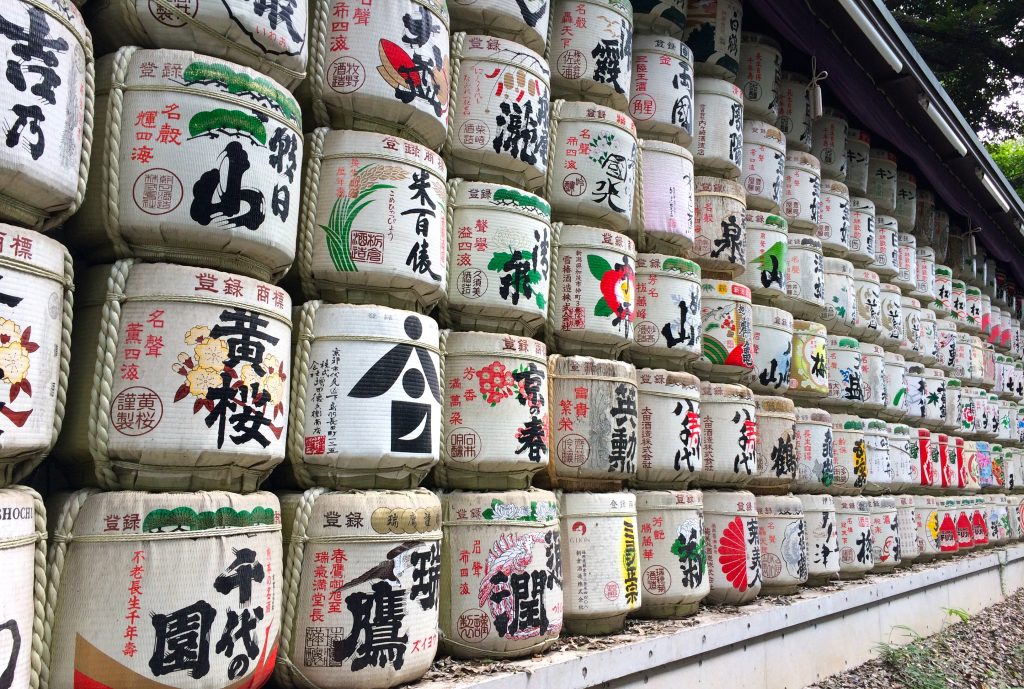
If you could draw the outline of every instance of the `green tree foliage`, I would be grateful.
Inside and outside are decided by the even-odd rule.
[[[1018,195],[1024,198],[1024,138],[1016,138],[997,143],[992,143],[987,145],[990,155],[1006,176],[1016,190]]]

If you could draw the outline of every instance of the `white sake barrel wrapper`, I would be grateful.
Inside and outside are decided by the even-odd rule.
[[[690,0],[687,15],[687,24],[684,36],[687,43],[693,50],[698,74],[708,75],[735,82],[739,70],[741,29],[743,10],[742,2],[738,0]]]
[[[869,162],[869,178],[867,196],[875,205],[878,213],[891,214],[896,211],[897,191],[897,164],[895,154],[887,150],[876,148],[871,148]]]
[[[649,489],[685,487],[703,467],[701,442],[702,428],[700,397],[700,381],[692,374],[656,369],[639,369],[637,373],[638,387],[638,412],[640,419],[639,442],[639,460],[633,485]]]
[[[864,487],[864,493],[874,495],[890,491],[894,480],[895,472],[889,457],[889,436],[886,422],[880,419],[866,418],[864,422],[865,446],[867,458],[867,480]]]
[[[936,497],[931,495],[914,495],[914,509],[917,545],[919,554],[918,559],[921,563],[936,559],[940,550],[939,515]]]
[[[811,95],[808,77],[784,70],[781,74],[780,89],[780,100],[778,126],[787,137],[787,150],[811,152],[813,132],[811,113]]]
[[[743,32],[741,38],[739,69],[736,81],[743,91],[745,115],[762,119],[771,124],[777,121],[779,113],[779,92],[782,62],[781,48],[777,41],[765,35],[749,32]]]
[[[856,332],[859,318],[854,270],[851,263],[843,259],[825,257],[824,262],[824,307],[821,311],[818,320],[823,323],[831,334],[842,335],[852,335]]]
[[[861,341],[860,346],[862,361],[862,379],[863,400],[862,407],[875,413],[885,408],[888,401],[888,392],[886,387],[885,370],[885,352],[881,346]]]
[[[839,575],[842,580],[860,578],[873,568],[872,538],[870,506],[871,499],[867,497],[846,496],[836,500],[836,512],[839,535]]]
[[[753,394],[748,388],[738,385],[709,383],[701,381],[701,455],[702,463],[690,484],[705,487],[725,486],[734,487],[745,485],[758,471],[756,407]]]
[[[805,518],[802,501],[793,495],[787,496],[758,496],[756,500],[761,556],[762,587],[761,592],[767,595],[787,595],[796,593],[800,586],[806,584],[808,577],[808,548]]]
[[[849,188],[851,195],[858,195],[863,196],[867,194],[869,174],[869,163],[871,144],[871,137],[869,131],[851,128],[847,131],[847,177],[845,181]]]
[[[899,530],[899,521],[895,497],[889,496],[878,496],[869,498],[872,524],[872,552],[874,564],[873,571],[877,573],[886,573],[891,571],[901,564],[901,548]]]
[[[810,154],[799,151],[791,151],[786,153],[786,162],[781,209],[783,216],[787,219],[791,231],[814,235],[820,220],[821,192],[821,172],[819,160]]]
[[[862,371],[863,365],[859,341],[850,337],[833,335],[829,335],[827,342],[829,389],[828,397],[821,403],[827,406],[842,409],[855,409],[863,403],[863,386]]]
[[[911,297],[901,296],[900,301],[903,322],[902,337],[897,349],[908,361],[920,361],[921,355],[921,310],[920,303]]]
[[[1004,545],[1010,540],[1009,527],[1009,516],[1007,495],[992,495],[988,496],[989,518],[989,542],[995,545]]]
[[[297,268],[305,296],[323,298],[332,302],[369,303],[426,311],[445,294],[448,276],[446,168],[441,156],[424,146],[386,134],[318,129],[308,137],[303,200],[303,221],[299,227]]]
[[[675,255],[682,255],[690,249],[694,241],[695,204],[693,183],[694,173],[692,154],[685,148],[676,144],[653,140],[640,141],[642,176],[629,234],[637,239],[642,250],[659,251]]]
[[[900,346],[903,341],[904,323],[901,292],[899,288],[889,283],[882,283],[880,289],[881,334],[877,342],[888,351],[900,351]]]
[[[700,602],[710,592],[702,511],[703,497],[700,491],[639,491],[635,494],[640,537],[640,574],[643,588],[638,616],[649,618],[678,618],[696,613]]]
[[[982,294],[980,307],[981,313],[981,319],[980,323],[981,333],[983,340],[987,341],[991,334],[993,322],[992,315],[993,310],[991,297],[986,294]]]
[[[546,467],[549,460],[549,437],[547,351],[543,343],[523,337],[475,332],[446,331],[444,336],[445,378],[443,382],[442,408],[441,463],[435,468],[434,479],[442,487],[478,490],[508,490],[528,487],[533,475]]]
[[[641,136],[647,140],[663,140],[685,146],[690,143],[693,133],[694,106],[693,81],[693,57],[689,47],[679,39],[665,34],[636,35],[633,40],[631,98],[627,112],[634,120]]]
[[[936,352],[937,358],[935,366],[949,374],[953,373],[957,359],[959,346],[957,336],[957,324],[948,318],[943,318],[936,321]]]
[[[834,443],[832,429],[832,421],[830,413],[822,409],[798,407],[796,413],[794,446],[797,465],[797,473],[791,487],[798,492],[817,493],[829,493],[835,479]]]
[[[947,266],[936,264],[934,268],[935,300],[930,303],[928,307],[935,312],[938,317],[948,317],[955,322],[957,320],[953,315],[952,292],[953,284],[952,273],[951,269]],[[995,332],[995,326],[992,331]]]
[[[851,220],[849,240],[849,249],[845,258],[859,267],[869,266],[875,262],[877,257],[875,246],[875,206],[869,199],[861,197],[851,197]]]
[[[453,31],[466,31],[472,33],[483,33],[517,42],[539,53],[544,53],[547,44],[551,18],[551,0],[535,0],[519,3],[509,3],[504,0],[454,0],[448,7],[451,19],[451,27]]]
[[[695,166],[700,173],[720,176],[729,179],[740,178],[744,161],[742,92],[738,86],[722,79],[707,77],[697,77],[694,87],[694,136],[688,147],[694,156]]]
[[[787,261],[786,295],[778,304],[798,317],[818,320],[825,305],[825,285],[824,262],[820,242],[817,238],[803,234],[792,234],[788,236]]]
[[[71,366],[79,374],[70,385],[65,423],[55,454],[72,482],[115,490],[184,490],[229,489],[241,492],[254,491],[284,457],[289,413],[289,387],[295,374],[291,364],[291,299],[282,289],[239,275],[167,264],[142,264],[130,259],[91,269],[79,283]]]
[[[552,355],[549,360],[551,426],[553,430],[549,446],[554,448],[554,461],[549,462],[548,473],[557,486],[572,490],[612,490],[620,488],[623,482],[636,477],[639,423],[638,415],[636,371],[632,365],[622,362],[585,357]]]
[[[918,203],[917,184],[915,174],[900,169],[897,173],[897,191],[896,208],[894,214],[899,225],[909,233],[915,227]]]
[[[6,668],[0,678],[5,686],[15,689],[35,689],[40,686],[43,634],[45,594],[47,583],[47,572],[44,564],[47,550],[46,514],[42,499],[34,490],[23,486],[13,486],[0,490],[0,575],[8,588],[0,603],[0,632],[9,632],[11,641],[0,647]]]
[[[638,173],[639,146],[634,121],[622,112],[590,102],[556,101],[552,107],[552,149],[543,197],[551,203],[554,219],[568,223],[587,223],[621,232],[628,228],[633,215],[633,205]]]
[[[758,463],[757,471],[746,487],[759,495],[787,493],[797,471],[795,451],[795,407],[792,401],[784,397],[755,396],[758,437],[757,443]]]
[[[686,259],[658,254],[638,254],[637,259],[636,290],[636,322],[629,351],[630,360],[636,365],[665,366],[672,369],[681,369],[689,362],[702,355],[701,291],[700,266]]]
[[[916,259],[915,264],[916,268],[915,287],[910,292],[910,296],[919,299],[925,307],[936,299],[935,266],[935,252],[931,247],[923,246],[918,246],[916,250]]]
[[[692,369],[706,378],[731,382],[741,381],[755,368],[751,350],[753,327],[752,309],[749,289],[741,284],[724,280],[702,279],[701,305],[703,336],[703,357],[692,362]]]
[[[912,444],[911,449],[911,474],[915,480],[914,485],[907,487],[911,492],[929,492],[936,484],[936,477],[938,466],[938,455],[932,449],[933,442],[938,442],[938,432],[934,432],[924,428],[911,429]]]
[[[875,259],[867,266],[881,276],[897,284],[898,276],[900,272],[900,255],[899,234],[897,224],[892,216],[875,215]]]
[[[742,185],[733,181],[707,176],[699,176],[694,178],[695,200],[695,240],[689,256],[705,270],[732,276],[739,276],[745,271],[746,253],[745,219],[746,215],[746,196]]]
[[[708,601],[715,604],[737,606],[752,602],[761,590],[762,582],[761,553],[756,498],[752,493],[745,491],[706,491],[704,495],[704,527],[710,586]]]
[[[751,348],[754,366],[749,375],[744,379],[744,383],[757,393],[785,395],[789,389],[790,375],[792,363],[793,319],[789,312],[773,307],[754,305],[752,309],[753,313],[753,326]]]
[[[922,305],[920,311],[920,330],[919,334],[920,342],[920,351],[918,355],[918,361],[928,366],[935,366],[938,359],[937,319],[934,312]]]
[[[487,183],[453,180],[449,187],[449,200],[454,205],[452,233],[453,239],[450,248],[447,301],[441,303],[442,320],[447,320],[462,330],[482,330],[531,336],[543,327],[548,305],[552,248],[554,244],[550,219],[550,206],[540,197],[515,188]]]
[[[836,499],[828,495],[814,495],[803,494],[795,496],[802,503],[806,525],[806,535],[808,554],[807,562],[808,576],[807,585],[821,585],[830,583],[838,577],[840,568],[839,555],[839,531],[836,507]]]
[[[856,301],[858,312],[857,323],[853,333],[862,341],[876,342],[881,334],[881,303],[880,280],[878,274],[870,270],[854,267],[854,280],[856,291]]]
[[[625,111],[630,93],[633,30],[632,21],[632,8],[628,0],[555,0],[553,4],[552,42],[548,51],[552,72],[552,87],[555,97],[581,101],[591,101]]]
[[[49,592],[44,638],[52,639],[49,672],[50,686],[163,687],[210,689],[263,685],[273,673],[281,632],[283,558],[279,498],[265,491],[244,495],[223,492],[147,493],[132,491],[101,493],[89,489],[57,497],[49,507],[53,531],[48,560]],[[371,634],[370,617],[365,618],[363,633]]]
[[[632,0],[634,28],[637,33],[667,33],[675,37],[680,38],[685,30],[686,24],[688,0]]]
[[[842,182],[846,179],[848,163],[847,152],[847,138],[849,126],[845,114],[830,108],[825,108],[821,116],[814,120],[812,128],[812,153],[820,162],[822,175]]]
[[[864,430],[864,422],[860,417],[843,414],[831,414],[835,473],[834,481],[828,492],[834,495],[856,495],[861,493],[867,479],[867,461]]]
[[[743,167],[740,180],[745,190],[748,208],[776,213],[780,211],[783,199],[786,154],[785,139],[781,131],[774,126],[762,121],[745,118],[743,134]]]
[[[20,481],[36,468],[56,441],[63,422],[69,373],[73,295],[73,276],[71,256],[60,243],[36,232],[0,223],[0,263],[6,278],[0,291],[0,414],[0,487]]]
[[[959,379],[948,377],[946,381],[946,418],[941,430],[948,432],[957,432],[960,427],[960,415],[962,400],[962,384]],[[1019,443],[1020,439],[1019,434],[1013,438]],[[1020,407],[1018,407],[1018,415],[1020,412]]]
[[[288,456],[291,469],[300,487],[365,488],[397,489],[415,487],[439,460],[441,431],[441,381],[443,377],[437,323],[428,317],[387,307],[309,302],[302,307],[297,320],[294,370]],[[489,375],[487,390],[496,395],[498,382]],[[364,429],[376,429],[377,433],[365,433]]]
[[[1009,532],[1011,541],[1018,541],[1024,538],[1024,496],[1018,495],[1010,495],[1008,499]]]
[[[449,13],[445,3],[440,0],[397,0],[355,8],[341,0],[318,0],[311,5],[311,24],[309,58],[309,78],[299,87],[300,99],[309,103],[315,126],[336,129],[358,129],[398,134],[438,151],[445,139],[451,91],[451,71]],[[353,16],[356,8],[362,10],[357,17]]]
[[[834,180],[823,179],[821,189],[821,205],[816,235],[822,241],[823,251],[828,256],[839,258],[845,257],[849,248],[850,235],[852,230],[851,223],[850,193],[846,185]]]
[[[828,393],[827,352],[827,334],[825,326],[819,323],[808,321],[794,320],[793,326],[794,332],[793,338],[792,361],[790,373],[789,396],[804,400],[813,400],[826,397]]]
[[[480,181],[487,181],[510,184],[535,192],[543,186],[549,152],[550,116],[550,69],[543,57],[526,47],[508,40],[487,36],[458,33],[453,36],[452,60],[457,63],[453,71],[452,107],[449,111],[449,137],[446,143],[450,174]]]
[[[564,627],[570,634],[601,635],[622,631],[626,615],[639,609],[642,600],[639,543],[637,528],[636,496],[631,493],[558,493],[562,561],[566,567],[563,582],[564,604]]]
[[[884,374],[886,394],[886,403],[878,415],[895,420],[899,420],[908,413],[909,409],[908,405],[907,374],[908,365],[903,356],[893,352],[885,351],[884,356]]]
[[[788,247],[788,227],[785,219],[780,216],[760,211],[747,210],[745,214],[745,256],[747,264],[738,281],[747,286],[760,303],[772,303],[784,299],[786,294]]]
[[[951,281],[951,286],[950,290],[951,298],[950,316],[958,325],[958,330],[973,332],[972,324],[969,324],[967,320],[966,297],[966,285],[963,281],[955,279]]]
[[[964,323],[964,329],[970,332],[977,334],[981,332],[981,290],[971,285],[966,285],[965,294],[965,311],[966,319]]]
[[[960,550],[960,527],[958,523],[959,509],[958,511],[959,497],[940,497],[936,499],[939,541],[938,559],[947,559],[954,556]],[[969,544],[970,540],[970,525],[968,521],[966,537]]]
[[[918,439],[916,430],[903,423],[887,423],[887,432],[889,448],[889,459],[893,472],[893,479],[889,489],[895,492],[907,490],[914,487],[919,481],[917,474],[916,454],[912,456],[912,449],[917,447]]]
[[[5,134],[5,145],[0,152],[0,221],[41,229],[48,229],[62,225],[80,206],[86,186],[93,130],[94,64],[92,42],[79,11],[69,0],[6,0],[3,6],[4,30],[0,35],[0,53],[9,57],[0,103],[0,126]]]
[[[592,353],[599,356],[615,355],[627,349],[633,339],[633,328],[636,317],[636,255],[634,242],[624,235],[592,227],[568,225],[561,227],[560,238],[554,258],[554,274],[551,287],[550,324],[547,333],[551,349],[566,353]]]
[[[303,138],[299,105],[288,90],[256,70],[187,50],[124,48],[100,59],[97,66],[96,143],[92,150],[94,162],[83,206],[70,223],[65,239],[93,263],[129,257],[173,262],[239,273],[275,283],[288,269],[294,257],[300,215]]]
[[[562,627],[563,595],[563,576],[557,499],[554,493],[535,489],[504,492],[471,493],[458,491],[441,495],[444,531],[441,566],[442,571],[440,632],[442,648],[451,655],[462,658],[514,658],[543,652],[556,640]]]

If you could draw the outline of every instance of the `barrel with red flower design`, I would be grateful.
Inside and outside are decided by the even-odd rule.
[[[710,584],[709,602],[727,605],[744,605],[754,600],[761,590],[762,582],[762,564],[759,527],[755,495],[746,491],[705,491],[704,496],[704,529]]]

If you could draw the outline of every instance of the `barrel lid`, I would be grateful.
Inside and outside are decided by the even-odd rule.
[[[816,322],[800,320],[794,320],[793,323],[794,334],[801,333],[812,336],[827,337],[827,331],[824,325]]]
[[[823,179],[821,183],[821,194],[829,193],[848,199],[850,194],[848,186],[840,181],[829,179]]]
[[[632,137],[636,138],[636,130],[634,121],[627,115],[612,108],[591,102],[561,100],[555,102],[561,104],[558,108],[558,122],[574,121],[603,124],[617,128]]]
[[[885,352],[884,348],[880,345],[864,341],[860,341],[860,349],[863,356],[884,356]]]
[[[952,271],[948,266],[936,264],[935,269],[936,276],[941,275],[947,277],[952,277]]]
[[[486,208],[504,212],[512,211],[547,223],[550,219],[551,210],[549,203],[539,196],[510,186],[491,183],[462,180],[458,183],[454,199],[450,199],[456,210],[463,208]]]
[[[771,328],[777,328],[792,333],[794,319],[791,313],[780,308],[760,305],[752,305],[753,321],[754,327]]]
[[[906,186],[912,185],[916,186],[916,176],[911,172],[904,170],[899,170],[897,173],[898,184]]]
[[[881,283],[880,288],[881,292],[887,292],[894,293],[900,296],[901,292],[899,287],[890,283]]]
[[[787,167],[796,166],[808,168],[820,175],[820,160],[815,156],[807,152],[792,150],[787,151],[785,160]]]
[[[821,494],[822,495],[799,494],[795,496],[802,504],[805,513],[810,512],[833,512],[836,508],[836,501],[833,496]]]
[[[838,498],[837,505],[837,510],[848,513],[855,513],[868,514],[870,511],[870,500],[868,497],[856,496],[843,496]]]
[[[898,222],[895,217],[887,215],[875,215],[875,221],[876,229],[890,231],[898,233]]]
[[[441,505],[437,495],[426,489],[421,488],[412,490],[334,491],[320,495],[314,503],[307,528],[307,536],[311,538],[329,537],[338,539],[393,536],[396,541],[404,541],[417,536],[439,538],[441,530]],[[331,513],[343,515],[358,515],[358,519],[333,519]]]
[[[946,387],[949,388],[957,388],[957,389],[961,388],[961,380],[954,378],[946,378]]]
[[[634,366],[625,362],[585,356],[564,356],[555,354],[549,357],[549,370],[551,378],[572,378],[576,379],[599,378],[610,378],[636,383],[636,370]]]
[[[874,216],[875,214],[875,205],[873,201],[864,197],[851,197],[852,210],[868,214]]]
[[[914,496],[912,495],[901,494],[894,497],[898,509],[910,509],[914,508],[915,504]]]
[[[756,502],[758,514],[766,516],[772,515],[787,516],[803,516],[804,513],[803,504],[797,497],[790,495],[762,495],[756,497]]]
[[[638,512],[661,509],[677,510],[675,509],[700,510],[703,506],[703,493],[698,490],[647,490],[635,492],[636,498],[636,507]]]
[[[796,407],[795,413],[796,423],[801,424],[826,425],[831,427],[832,423],[831,414],[823,409],[817,408]]]
[[[476,61],[496,63],[510,65],[529,73],[536,77],[546,84],[550,77],[550,67],[544,57],[523,45],[512,41],[492,36],[476,35],[470,34],[465,37],[462,52],[463,65],[466,61]],[[638,45],[635,38],[634,48]]]
[[[349,157],[360,160],[365,164],[370,159],[379,159],[414,165],[429,171],[443,182],[447,179],[447,169],[442,157],[426,146],[393,135],[373,132],[349,130],[329,130],[323,127],[324,139],[322,157]]]
[[[725,515],[756,516],[756,499],[753,493],[746,491],[704,491],[704,507],[705,513]]]
[[[937,500],[936,496],[928,495],[914,495],[914,502],[916,507],[935,507],[937,504]]]
[[[935,313],[929,309],[922,307],[921,312],[921,319],[924,321],[930,321],[937,322],[937,317]]]
[[[832,426],[835,431],[858,432],[863,433],[865,427],[864,420],[856,416],[845,414],[832,414]]]
[[[887,431],[889,435],[902,436],[911,437],[911,427],[902,423],[887,423]]]
[[[887,425],[885,421],[875,418],[868,418],[864,419],[864,428],[865,434],[871,434],[876,435],[888,433]]]
[[[795,420],[795,412],[796,408],[793,401],[785,397],[756,395],[754,398],[757,416],[764,414],[783,415],[787,415]]]
[[[708,381],[701,381],[700,385],[701,403],[712,402],[723,402],[752,403],[754,398],[752,391],[743,385],[723,383],[716,383]]]
[[[636,515],[636,499],[634,493],[571,493],[558,491],[556,494],[558,498],[559,515],[560,519],[566,519],[589,515],[601,517]]]
[[[699,399],[699,392],[700,380],[695,375],[688,373],[663,369],[641,368],[636,371],[638,387],[640,392],[663,392],[688,399]]]
[[[704,176],[696,176],[694,179],[694,190],[696,196],[713,195],[723,195],[737,197],[745,202],[746,196],[745,189],[741,183],[716,177]]]
[[[702,278],[701,282],[702,286],[702,294],[709,298],[730,298],[740,302],[745,302],[749,303],[751,299],[750,289],[746,285],[726,280],[722,280],[711,278]]]
[[[869,497],[871,509],[873,512],[878,511],[886,511],[895,509],[897,505],[894,497],[890,496],[874,496]]]
[[[956,322],[951,319],[947,317],[945,318],[941,318],[936,320],[936,326],[937,330],[946,330],[950,331],[957,332],[957,326]]]
[[[773,38],[764,34],[744,30],[741,34],[741,44],[748,44],[764,46],[771,48],[777,51],[781,51],[779,43]]]
[[[884,355],[886,364],[891,364],[905,366],[905,358],[900,354],[888,351],[885,351]]]
[[[745,212],[745,224],[748,230],[754,225],[760,226],[764,228],[774,229],[784,233],[788,233],[788,224],[785,218],[779,215],[762,211],[748,209]]]
[[[636,34],[633,38],[633,55],[642,52],[652,52],[671,56],[688,64],[693,64],[693,55],[691,50],[682,40],[666,35]]]
[[[525,526],[555,526],[558,522],[558,502],[554,492],[533,488],[525,490],[516,490],[496,492],[458,491],[447,492],[440,495],[440,505],[442,522],[445,527],[455,526],[461,523],[473,522],[477,524],[482,521],[499,523],[519,523]]]
[[[385,338],[387,342],[395,341],[435,350],[439,348],[439,327],[432,318],[414,312],[375,305],[343,304],[321,304],[316,311],[312,329],[314,339],[322,337],[330,338],[337,337],[358,341],[362,335],[369,341]]]
[[[899,233],[898,240],[901,245],[908,245],[912,246],[916,249],[916,238],[912,234],[904,233]]]
[[[904,308],[920,309],[920,302],[916,298],[905,296],[901,296],[901,303]]]
[[[652,139],[644,139],[640,141],[640,148],[645,152],[656,152],[663,153],[686,159],[692,163],[693,159],[693,154],[686,148],[677,144],[670,142]]]
[[[847,144],[856,143],[870,147],[871,141],[871,134],[867,130],[851,127],[848,130],[848,135]]]
[[[12,225],[0,223],[0,261],[16,270],[22,268],[30,270],[43,270],[51,279],[62,282],[70,280],[70,276],[65,276],[65,259],[69,255],[63,244],[52,238],[37,232]]]
[[[637,257],[637,274],[655,274],[670,278],[691,280],[695,282],[701,280],[701,270],[699,265],[689,259],[661,254],[651,254],[639,253]]]
[[[782,131],[773,125],[759,120],[744,120],[743,141],[746,144],[752,144],[769,146],[777,149],[781,152],[785,150],[785,136]]]
[[[835,274],[846,275],[852,277],[854,268],[852,263],[844,259],[828,257],[824,258],[824,272],[827,274]]]
[[[810,251],[814,253],[820,253],[822,250],[821,240],[816,237],[800,234],[790,234],[787,239],[789,248],[797,248]]]
[[[854,338],[846,336],[828,335],[827,340],[827,347],[830,349],[847,349],[859,352],[860,348],[860,342]]]
[[[526,359],[536,361],[547,367],[547,349],[544,343],[528,337],[486,332],[470,332],[446,331],[445,358],[464,356],[483,356],[518,359]]]
[[[896,155],[892,151],[885,149],[872,147],[870,150],[869,157],[874,163],[879,161],[895,165],[897,161]]]
[[[916,251],[918,258],[923,257],[928,258],[933,261],[935,257],[935,252],[933,248],[929,246],[917,246]]]
[[[880,283],[880,279],[877,273],[867,269],[859,268],[855,268],[854,274],[855,280],[864,281],[874,283]]]
[[[724,96],[742,103],[743,97],[743,93],[740,87],[728,81],[713,77],[704,76],[698,77],[694,80],[694,94],[708,94]]]
[[[636,255],[636,250],[634,241],[623,234],[604,229],[582,225],[564,225],[560,231],[559,248],[592,248],[618,252],[635,259]]]
[[[0,521],[0,549],[4,542],[30,535],[36,532],[35,521],[35,496],[31,491],[11,488],[0,489],[0,513],[4,517]]]

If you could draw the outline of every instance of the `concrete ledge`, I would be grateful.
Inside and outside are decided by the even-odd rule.
[[[495,673],[478,666],[475,676],[453,679],[434,679],[417,684],[415,689],[441,689],[446,687],[493,689],[565,689],[639,687],[679,687],[707,689],[800,689],[822,678],[870,659],[878,643],[903,643],[911,637],[900,625],[923,635],[933,634],[958,621],[943,609],[954,608],[973,614],[1004,599],[1024,585],[1024,545],[1017,544],[1000,549],[983,551],[953,560],[922,565],[887,576],[871,576],[859,582],[847,582],[819,589],[804,589],[797,596],[766,598],[740,609],[711,608],[688,620],[645,623],[641,633],[624,634],[583,644],[577,649],[563,647],[543,657],[494,665]]]

